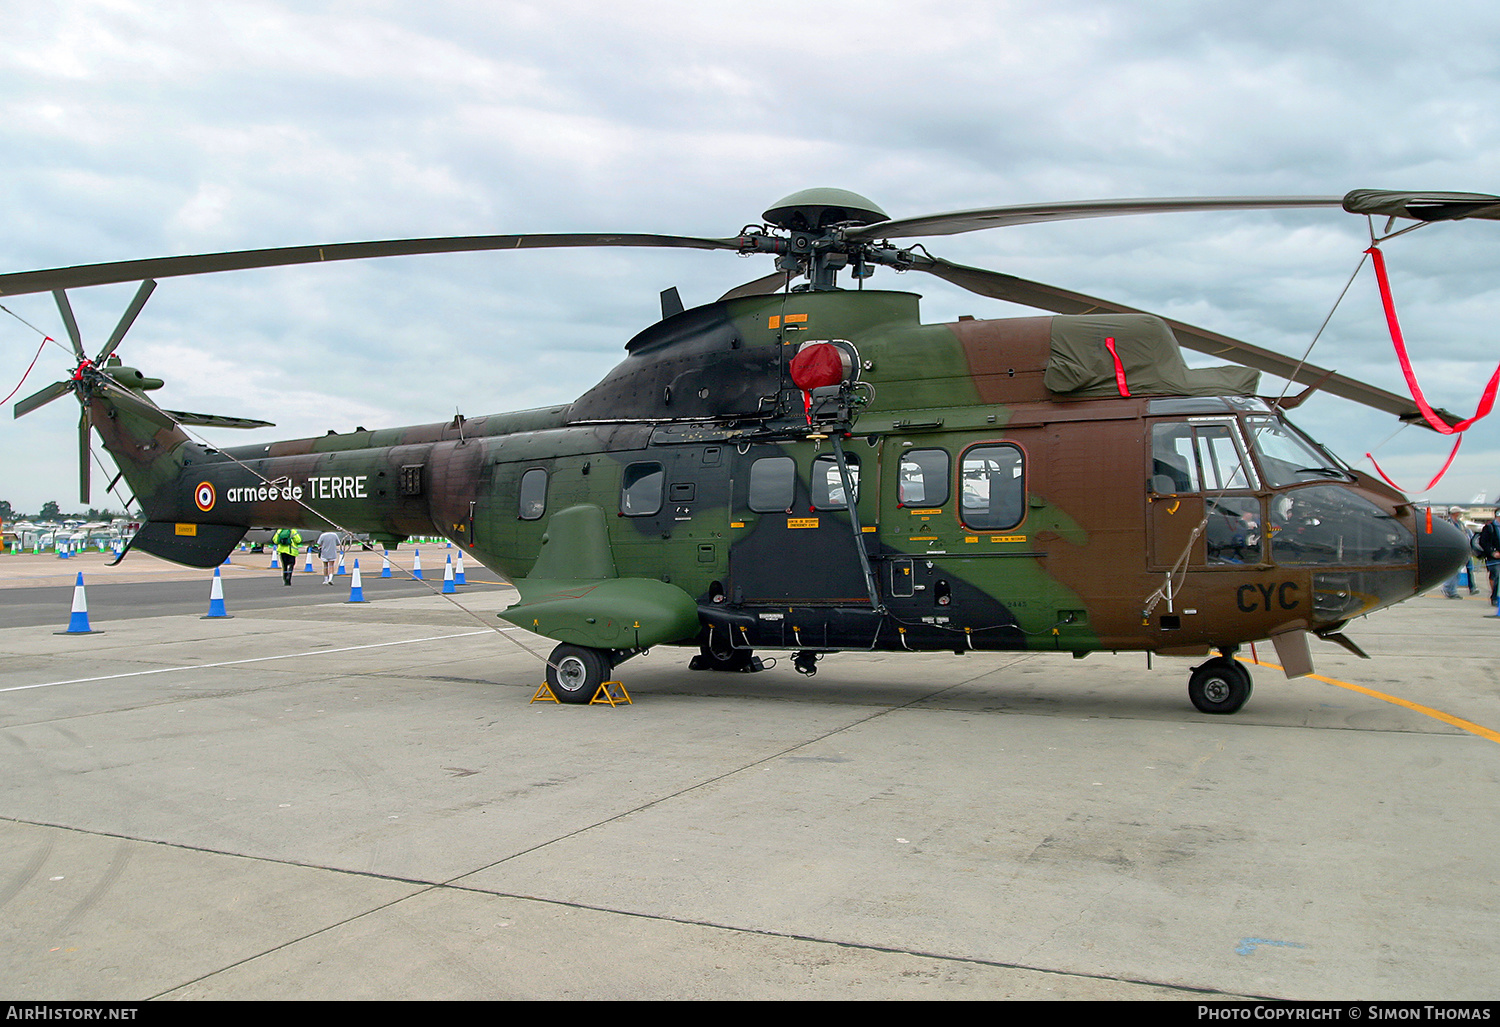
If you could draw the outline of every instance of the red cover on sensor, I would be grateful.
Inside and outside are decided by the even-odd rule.
[[[831,343],[815,343],[803,347],[793,358],[790,365],[790,374],[795,385],[806,393],[818,388],[835,385],[843,381],[847,373],[847,354]]]

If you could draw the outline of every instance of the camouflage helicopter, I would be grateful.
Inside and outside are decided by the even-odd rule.
[[[1316,388],[1419,422],[1413,401],[1231,338],[1079,293],[944,260],[891,241],[1052,220],[1176,211],[1340,207],[1353,213],[1422,222],[1500,216],[1500,196],[1358,191],[1343,197],[1144,199],[1009,206],[894,220],[867,198],[839,189],[811,189],[785,198],[733,238],[591,234],[407,239],[182,256],[0,275],[0,295],[54,291],[78,362],[71,376],[15,404],[17,418],[71,391],[80,402],[81,491],[87,501],[90,431],[98,433],[148,518],[129,546],[190,566],[215,567],[251,527],[341,528],[389,544],[438,532],[517,586],[521,598],[500,617],[555,641],[546,678],[560,700],[586,703],[620,663],[660,644],[689,647],[693,669],[752,672],[765,666],[756,651],[790,651],[795,669],[812,675],[821,656],[838,651],[1134,651],[1209,658],[1191,671],[1189,697],[1201,712],[1235,713],[1251,694],[1251,676],[1233,656],[1243,644],[1270,639],[1289,677],[1311,672],[1310,634],[1363,654],[1341,631],[1350,619],[1422,592],[1456,572],[1468,553],[1464,535],[1443,520],[1422,519],[1406,496],[1344,463],[1289,423],[1283,413]],[[162,386],[113,354],[159,278],[314,262],[455,251],[601,246],[694,248],[773,256],[777,270],[707,305],[685,310],[673,289],[662,294],[662,318],[627,342],[625,360],[571,404],[438,423],[218,449],[191,440],[184,425],[263,427],[266,422],[162,410],[146,394]],[[1047,316],[921,324],[916,294],[837,286],[842,272],[861,286],[877,267],[927,272],[979,294],[1053,312]],[[127,280],[143,284],[98,356],[87,357],[64,290]],[[1261,370],[1310,387],[1291,401],[1256,396]],[[1235,366],[1188,369],[1181,345],[1234,360]]]

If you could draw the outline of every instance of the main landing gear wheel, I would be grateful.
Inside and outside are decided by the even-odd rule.
[[[1212,714],[1232,714],[1238,711],[1249,698],[1252,692],[1251,675],[1236,661],[1226,656],[1219,656],[1196,668],[1191,675],[1189,685],[1189,696],[1194,706],[1201,712]]]
[[[567,644],[561,644],[554,649],[549,657],[546,673],[547,682],[555,697],[562,703],[588,704],[612,670],[612,663],[607,654],[599,650]]]

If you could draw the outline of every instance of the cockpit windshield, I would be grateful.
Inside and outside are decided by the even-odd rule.
[[[1272,487],[1292,486],[1320,479],[1353,480],[1353,475],[1334,457],[1288,424],[1273,416],[1247,415],[1244,419],[1247,432],[1267,484]]]

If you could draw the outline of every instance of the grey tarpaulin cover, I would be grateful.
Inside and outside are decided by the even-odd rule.
[[[1500,196],[1486,194],[1459,192],[1409,192],[1378,190],[1355,190],[1347,194],[1343,201],[1344,208],[1351,213],[1404,217],[1424,221],[1441,221],[1475,217],[1483,219],[1500,219]]]
[[[1054,392],[1076,397],[1119,396],[1114,361],[1106,345],[1106,339],[1113,337],[1131,395],[1177,395],[1182,396],[1255,395],[1260,372],[1236,365],[1196,369],[1187,368],[1173,332],[1161,318],[1145,314],[1054,316],[1051,331],[1051,353],[1043,379],[1045,386]]]

